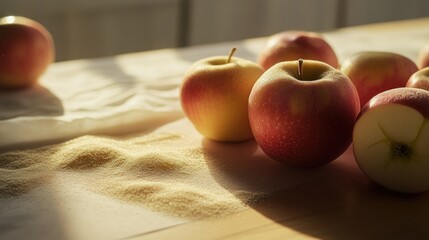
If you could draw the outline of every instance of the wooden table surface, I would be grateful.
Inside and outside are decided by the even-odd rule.
[[[400,194],[388,191],[371,182],[356,165],[351,148],[335,161],[322,167],[309,169],[300,169],[283,166],[276,162],[265,161],[269,157],[253,154],[257,144],[243,145],[243,151],[202,141],[200,135],[193,135],[194,128],[182,118],[183,113],[178,102],[178,85],[186,69],[195,61],[204,57],[227,53],[233,44],[238,48],[237,55],[254,61],[266,41],[266,37],[208,45],[125,54],[101,59],[85,59],[55,63],[43,77],[39,87],[16,95],[1,94],[3,101],[27,99],[29,107],[26,115],[19,111],[17,117],[8,116],[0,122],[0,152],[10,150],[8,146],[15,144],[44,144],[91,133],[106,135],[149,132],[163,124],[164,129],[191,133],[194,147],[212,148],[226,156],[218,161],[210,160],[207,167],[197,180],[207,186],[209,180],[226,194],[238,194],[230,185],[234,184],[235,190],[241,190],[246,187],[258,192],[274,192],[240,212],[220,218],[196,220],[178,218],[161,212],[153,211],[144,205],[134,205],[103,194],[98,194],[80,186],[81,177],[96,178],[91,172],[77,176],[58,170],[53,171],[52,179],[27,194],[11,198],[0,198],[0,239],[122,239],[129,236],[133,239],[333,239],[429,239],[429,194]],[[419,49],[425,42],[429,42],[429,18],[345,28],[323,34],[331,42],[341,61],[356,51],[374,49],[399,52],[415,60]],[[49,101],[53,108],[41,109],[36,114],[31,106],[45,106]],[[253,150],[249,155],[248,146]]]
[[[260,201],[242,212],[222,218],[196,221],[136,236],[135,239],[429,239],[429,194],[400,194],[388,191],[371,182],[359,169],[355,163],[351,149],[331,164],[320,168],[307,170],[308,181],[273,194],[266,199]],[[347,28],[346,31],[357,31],[376,32],[392,29],[398,30],[411,28],[417,26],[429,26],[429,18],[377,24]],[[297,172],[284,172],[293,178]]]

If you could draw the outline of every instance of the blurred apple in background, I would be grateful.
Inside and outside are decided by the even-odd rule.
[[[418,67],[421,69],[427,67],[429,67],[429,43],[428,43],[422,47],[419,52],[417,63]]]
[[[260,54],[258,62],[265,70],[277,63],[283,61],[289,61],[301,59],[318,60],[326,63],[337,69],[339,65],[337,57],[332,48],[320,34],[314,32],[298,31],[287,31],[275,34],[268,38],[268,42]]]
[[[379,93],[393,88],[404,87],[411,75],[417,71],[418,69],[415,63],[408,58],[399,54],[388,52],[368,51],[364,51],[355,54],[345,60],[339,69],[348,76],[355,86],[359,94],[361,106],[363,106],[373,97]]]
[[[28,87],[36,83],[38,79],[44,72],[48,66],[54,59],[54,44],[51,34],[40,24],[28,18],[16,16],[8,16],[0,19],[0,89],[11,89]]]
[[[381,93],[372,98],[368,104],[363,108],[354,127],[353,140],[354,152],[355,158],[359,166],[368,177],[379,184],[389,189],[401,192],[421,192],[429,190],[429,92],[421,89],[413,88],[395,88]]]
[[[268,156],[276,160],[293,166],[308,167],[321,165],[334,160],[344,152],[351,145],[353,127],[357,115],[360,109],[359,98],[356,90],[349,78],[338,70],[320,61],[302,60],[296,61],[290,61],[278,63],[266,71],[254,85],[249,98],[249,118],[254,137],[261,148]]]
[[[181,88],[181,101],[182,107],[186,115],[202,135],[209,139],[217,141],[243,141],[252,138],[252,134],[249,123],[248,114],[248,98],[253,85],[263,72],[262,68],[254,62],[244,59],[232,56],[234,49],[229,56],[219,56],[202,59],[194,63],[185,74]]]
[[[429,67],[427,67],[422,69],[421,69],[413,74],[408,81],[406,85],[406,87],[410,87],[424,89],[428,91],[429,91]]]

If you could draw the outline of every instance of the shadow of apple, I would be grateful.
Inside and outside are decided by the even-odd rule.
[[[306,169],[292,168],[271,159],[267,157],[257,145],[254,140],[244,141],[246,142],[230,143],[227,144],[213,141],[207,139],[203,139],[202,145],[204,157],[212,175],[216,177],[220,184],[228,188],[246,189],[250,191],[263,192],[269,193],[290,186],[297,184],[297,182],[305,180],[305,176],[309,173]]]
[[[64,111],[63,105],[60,99],[53,93],[48,89],[38,84],[37,84],[29,88],[20,90],[0,90],[0,120],[4,120],[18,117],[39,116],[58,116],[63,115]]]
[[[263,154],[253,141],[230,145],[203,140],[203,148],[207,163],[214,177],[227,189],[233,193],[238,189],[245,189],[251,191],[265,192],[270,196],[249,206],[256,211],[286,228],[314,237],[322,239],[414,239],[429,235],[426,225],[429,220],[429,194],[407,195],[391,192],[371,182],[360,170],[355,162],[351,146],[342,156],[331,163],[321,167],[304,169],[291,167],[275,162]],[[270,232],[270,226],[260,226],[266,229]]]

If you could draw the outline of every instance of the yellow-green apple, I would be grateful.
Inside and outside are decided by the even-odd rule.
[[[421,69],[427,67],[429,67],[429,43],[428,43],[422,47],[419,52],[417,63],[418,67]]]
[[[406,85],[406,87],[411,87],[424,89],[428,91],[429,91],[429,67],[427,67],[422,69],[421,69],[413,74],[408,81]]]
[[[226,142],[247,140],[252,138],[252,134],[249,123],[248,114],[248,98],[251,90],[255,82],[263,72],[262,68],[254,62],[242,58],[232,57],[235,47],[228,57],[224,56],[218,56],[201,59],[193,64],[184,75],[181,87],[181,104],[185,114],[201,134],[207,138],[212,140]]]
[[[328,64],[318,61],[301,59],[297,61],[287,61],[276,64],[266,71],[255,84],[249,97],[249,118],[254,137],[260,147],[267,155],[273,159],[290,165],[302,167],[311,167],[325,164],[334,160],[346,150],[351,143],[353,126],[360,107],[358,95],[354,86],[347,76]]]
[[[326,63],[336,68],[340,65],[339,64],[336,54],[330,44],[326,41],[322,35],[314,32],[302,31],[285,31],[273,35],[269,37],[266,45],[260,54],[258,62],[264,69],[268,69],[275,64],[282,61],[289,61],[301,59],[318,60]]]
[[[370,100],[362,109],[359,115],[354,128],[353,137],[354,156],[358,165],[367,176],[375,182],[387,188],[395,191],[411,193],[421,192],[429,190],[429,92],[421,89],[404,87],[388,90],[377,95]]]
[[[8,16],[0,19],[0,88],[5,89],[9,89],[29,87],[37,82],[39,77],[42,75],[54,58],[54,45],[52,37],[48,30],[39,23],[33,20],[24,17],[14,16]]]
[[[404,87],[412,74],[418,70],[416,64],[408,58],[402,55],[390,52],[372,51],[363,51],[355,54],[345,60],[339,69],[348,76],[355,86],[359,94],[361,106],[363,106],[373,97],[379,93],[393,88]]]

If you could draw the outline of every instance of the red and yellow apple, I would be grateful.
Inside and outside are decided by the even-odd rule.
[[[263,72],[263,70],[260,66],[253,62],[242,58],[232,57],[233,50],[229,56],[230,57],[218,56],[201,59],[193,64],[184,75],[181,87],[181,93],[180,97],[183,110],[185,114],[201,134],[207,138],[212,140],[225,142],[242,141],[253,138],[249,123],[248,112],[248,98],[253,85]]]
[[[427,67],[422,69],[421,69],[413,74],[408,81],[406,85],[406,87],[410,87],[424,89],[428,91],[429,91],[429,67]]]
[[[418,70],[416,64],[408,58],[402,55],[390,52],[370,51],[362,51],[364,52],[359,52],[346,59],[341,65],[340,70],[348,76],[355,86],[359,94],[361,106],[363,106],[373,97],[379,93],[393,88],[404,87],[412,74]]]
[[[419,52],[417,63],[418,67],[421,69],[427,67],[429,67],[429,43],[428,43],[422,47]]]
[[[354,153],[356,161],[359,166],[366,175],[375,182],[389,189],[396,191],[410,193],[422,192],[429,190],[429,92],[421,89],[404,87],[390,90],[381,93],[372,98],[363,108],[355,124],[353,135],[353,141]]]
[[[11,89],[28,87],[36,83],[38,79],[45,71],[54,58],[54,44],[51,34],[42,25],[35,21],[24,17],[12,16],[8,16],[0,19],[0,89]]]
[[[356,89],[348,77],[328,64],[318,61],[301,59],[297,61],[289,61],[278,63],[266,71],[255,84],[249,97],[249,118],[254,137],[259,146],[267,155],[273,159],[290,165],[302,167],[311,167],[325,164],[334,160],[346,150],[351,143],[353,126],[360,108],[359,98]]]
[[[326,41],[322,35],[314,32],[302,31],[286,31],[272,35],[269,37],[266,45],[260,54],[258,62],[264,69],[267,69],[279,62],[303,59],[316,60],[324,62],[336,68],[339,66],[338,60],[336,55],[330,44]]]

